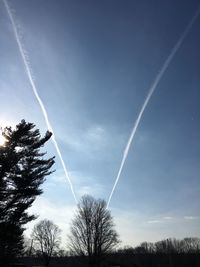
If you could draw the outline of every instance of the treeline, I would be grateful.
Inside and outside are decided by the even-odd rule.
[[[132,247],[127,246],[116,250],[116,251],[108,253],[102,260],[98,266],[105,267],[117,266],[122,267],[200,267],[200,238],[185,238],[181,240],[173,238],[168,239],[162,240],[154,243],[148,242],[144,242],[139,245],[140,246]],[[67,250],[63,250],[59,249],[54,251],[51,262],[52,262],[52,266],[75,266],[80,267],[93,266],[91,265],[87,265],[88,261],[83,256],[75,257]],[[40,264],[41,252],[38,250],[32,250],[32,258],[25,258],[24,261],[26,263]],[[30,247],[27,247],[27,254],[25,254],[30,256],[29,252]]]
[[[188,237],[183,239],[170,238],[153,243],[151,242],[143,242],[138,246],[135,247],[127,246],[117,249],[113,254],[126,255],[151,254],[200,254],[200,238],[194,237]],[[24,247],[24,251],[23,256],[29,256],[36,257],[41,255],[41,250],[33,242],[34,239],[25,239]],[[69,257],[75,255],[71,251],[66,249],[60,248],[59,244],[56,239],[56,248],[53,252],[52,256],[57,257]],[[44,234],[40,236],[41,241],[46,238]],[[38,223],[37,227],[40,225]]]
[[[190,238],[185,238],[181,240],[173,238],[171,238],[159,241],[154,243],[150,242],[144,242],[140,244],[141,245],[135,247],[131,247],[127,246],[118,250],[117,253],[124,254],[184,254],[188,253],[192,254],[196,253],[200,253],[200,238],[194,237],[188,237]]]
[[[133,247],[126,247],[118,249],[114,255],[110,255],[108,261],[108,266],[112,266],[135,267],[200,267],[200,238],[193,238],[190,237],[179,240],[180,239],[171,238],[159,241],[154,243],[150,242],[142,242],[139,246]]]

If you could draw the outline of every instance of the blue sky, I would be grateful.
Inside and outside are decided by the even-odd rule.
[[[9,4],[14,12],[21,40],[27,52],[38,93],[43,101],[78,198],[85,193],[108,200],[113,185],[121,162],[123,152],[135,121],[150,87],[162,65],[199,6],[199,1],[175,0],[165,1],[151,0],[133,1],[109,0],[105,1],[31,0],[9,0]],[[200,18],[198,18],[190,31],[159,84],[146,109],[140,123],[121,176],[110,204],[110,208],[123,244],[135,245],[143,241],[154,241],[169,237],[199,236],[200,204],[200,183],[199,179],[200,167],[200,145],[199,141],[200,131],[200,74],[200,34]],[[1,105],[0,122],[2,126],[17,124],[22,118],[35,123],[43,134],[47,129],[43,115],[29,83],[8,16],[2,1],[0,3],[0,91]],[[44,194],[38,199],[30,210],[40,215],[39,219],[46,217],[55,221],[63,230],[65,236],[74,211],[75,203],[58,157],[56,156],[56,172],[43,184]],[[48,155],[57,155],[53,144],[49,143],[46,148]],[[28,226],[27,235],[31,232],[33,222]]]

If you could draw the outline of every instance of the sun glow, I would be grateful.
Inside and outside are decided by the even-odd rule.
[[[0,146],[3,146],[5,143],[5,139],[3,135],[2,134],[1,132],[0,134]]]

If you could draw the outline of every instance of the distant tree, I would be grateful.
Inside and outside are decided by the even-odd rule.
[[[43,258],[45,266],[48,266],[50,262],[51,258],[55,252],[59,250],[60,240],[60,235],[61,231],[58,226],[51,221],[46,219],[41,221],[35,225],[32,233],[32,237],[34,242],[34,246],[36,246],[40,252]]]
[[[28,236],[24,236],[23,251],[23,256],[28,257],[34,256],[36,253],[33,246],[33,239],[31,238],[26,237]]]
[[[182,252],[181,249],[181,242],[178,240],[174,238],[170,238],[168,239],[159,241],[155,243],[156,252],[159,253],[163,253],[167,254],[178,253]]]
[[[66,257],[70,256],[70,255],[69,251],[68,251],[64,249],[60,249],[56,250],[53,254],[53,256],[58,257]]]
[[[184,238],[182,241],[182,251],[186,253],[200,253],[200,238],[196,238],[193,237],[189,238]]]
[[[133,248],[129,247],[125,247],[118,250],[114,257],[116,258],[115,262],[117,262],[116,266],[134,266],[133,262],[137,263],[138,266],[149,267],[158,267],[162,266],[177,267],[183,267],[200,266],[200,238],[185,238],[181,240],[173,238],[167,238],[169,239],[162,240],[154,243],[144,242],[138,246]]]
[[[153,243],[149,242],[142,242],[140,245],[140,246],[144,253],[150,254],[155,253],[155,245]]]
[[[76,255],[87,256],[89,262],[89,266],[94,267],[100,266],[100,263],[105,255],[113,251],[114,247],[119,243],[118,235],[114,228],[113,219],[110,212],[106,207],[106,202],[103,200],[97,200],[90,196],[87,195],[82,197],[81,201],[78,205],[78,209],[74,219],[71,226],[71,234],[69,237],[70,242],[69,246],[72,252]]]
[[[116,252],[117,254],[121,254],[132,255],[135,253],[135,248],[134,248],[130,246],[126,245],[126,246],[119,248]]]
[[[42,193],[40,186],[44,181],[47,175],[51,174],[51,168],[54,163],[54,157],[47,159],[42,158],[46,154],[40,151],[41,147],[50,139],[51,133],[47,131],[45,136],[41,137],[39,130],[35,129],[35,125],[31,123],[27,123],[23,120],[13,130],[10,126],[5,128],[2,133],[5,139],[5,144],[0,147],[0,258],[1,266],[7,266],[8,262],[14,257],[21,254],[23,250],[23,237],[24,225],[36,217],[28,214],[27,210],[32,204],[37,196]]]

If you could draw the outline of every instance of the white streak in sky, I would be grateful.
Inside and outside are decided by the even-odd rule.
[[[14,34],[19,50],[20,54],[22,58],[27,76],[34,94],[41,108],[48,130],[53,133],[52,138],[52,140],[56,150],[61,162],[66,177],[69,183],[71,191],[76,202],[77,204],[77,199],[74,191],[73,186],[71,181],[66,167],[60,150],[57,143],[53,129],[49,120],[47,112],[45,108],[44,104],[39,95],[34,81],[29,62],[27,53],[24,48],[19,35],[15,21],[14,17],[10,8],[6,0],[3,0],[6,9],[11,22]]]
[[[122,160],[120,166],[116,179],[110,194],[107,204],[107,208],[108,208],[112,197],[124,166],[124,164],[128,155],[130,147],[134,138],[136,132],[141,119],[144,112],[152,96],[158,85],[164,74],[174,57],[177,52],[181,46],[184,40],[188,34],[192,27],[194,23],[198,17],[200,13],[200,6],[197,10],[189,23],[180,37],[162,66],[149,90],[148,94],[144,102],[136,120],[133,127],[131,134],[129,138],[123,154]]]

